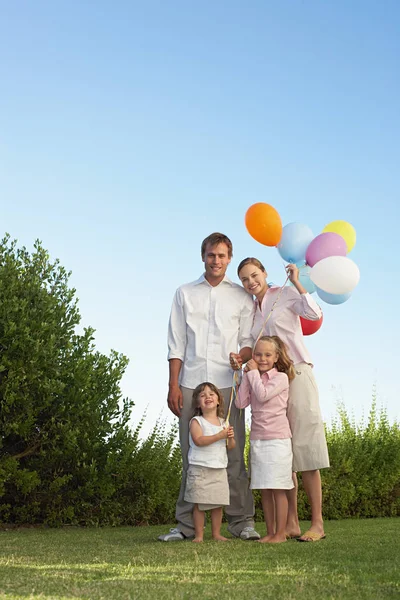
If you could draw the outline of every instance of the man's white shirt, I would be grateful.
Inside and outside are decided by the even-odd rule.
[[[251,334],[254,314],[254,303],[252,297],[240,286],[232,282],[226,275],[218,286],[211,286],[203,274],[199,279],[178,288],[173,299],[168,330],[168,359],[180,359],[183,363],[180,375],[180,385],[193,389],[199,384],[207,381],[222,389],[232,387],[232,371],[229,366],[229,353],[245,347],[252,347],[253,342]]]

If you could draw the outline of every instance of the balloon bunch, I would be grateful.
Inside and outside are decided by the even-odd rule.
[[[267,246],[276,247],[280,255],[286,262],[295,264],[299,269],[299,280],[305,289],[310,293],[316,292],[320,299],[329,304],[336,305],[344,303],[351,297],[351,293],[358,283],[360,275],[358,267],[347,255],[355,245],[356,239],[356,233],[354,228],[350,223],[341,220],[332,222],[325,226],[321,233],[316,237],[307,225],[295,222],[282,226],[280,215],[271,205],[264,203],[256,203],[249,207],[245,216],[245,225],[250,235],[260,243]],[[322,323],[322,318],[317,322],[301,320],[304,335],[309,335],[318,330]]]

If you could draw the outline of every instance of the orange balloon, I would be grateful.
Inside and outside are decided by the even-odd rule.
[[[279,214],[271,205],[259,202],[250,206],[245,215],[245,225],[250,235],[257,241],[266,246],[276,246],[280,241],[282,234],[282,222]]]

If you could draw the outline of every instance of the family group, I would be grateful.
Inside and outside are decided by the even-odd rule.
[[[173,300],[168,331],[169,390],[168,407],[179,419],[179,432],[183,466],[181,487],[176,506],[177,526],[157,539],[164,542],[190,540],[203,542],[205,511],[211,511],[211,527],[213,540],[226,541],[220,531],[224,509],[228,523],[228,531],[233,537],[265,543],[280,543],[292,538],[305,542],[319,541],[325,537],[322,513],[322,495],[320,469],[329,467],[329,458],[312,361],[305,346],[299,317],[310,320],[320,320],[322,310],[300,283],[298,268],[291,263],[286,268],[291,285],[280,287],[267,284],[267,271],[257,258],[244,258],[236,270],[242,286],[231,281],[225,274],[233,256],[232,242],[225,234],[213,233],[201,243],[201,256],[206,271],[198,280],[178,287]],[[311,507],[311,526],[301,534],[297,511],[297,472],[302,472],[302,481]],[[253,489],[260,490],[267,534],[262,537],[255,531]],[[244,455],[246,434],[244,409],[251,406],[249,474],[246,469]],[[241,385],[231,387],[238,377]]]

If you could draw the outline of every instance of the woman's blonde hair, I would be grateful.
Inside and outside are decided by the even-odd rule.
[[[279,372],[286,373],[290,382],[295,378],[295,371],[293,361],[289,357],[287,351],[287,347],[285,343],[277,336],[262,336],[258,339],[253,351],[254,352],[257,343],[263,341],[271,343],[273,345],[278,356],[275,366]]]
[[[222,394],[220,390],[213,384],[209,382],[205,382],[198,385],[193,392],[192,398],[193,408],[193,412],[194,416],[201,416],[202,414],[201,408],[198,405],[198,400],[200,395],[204,390],[207,387],[217,395],[218,399],[217,416],[224,419],[224,399]]]

